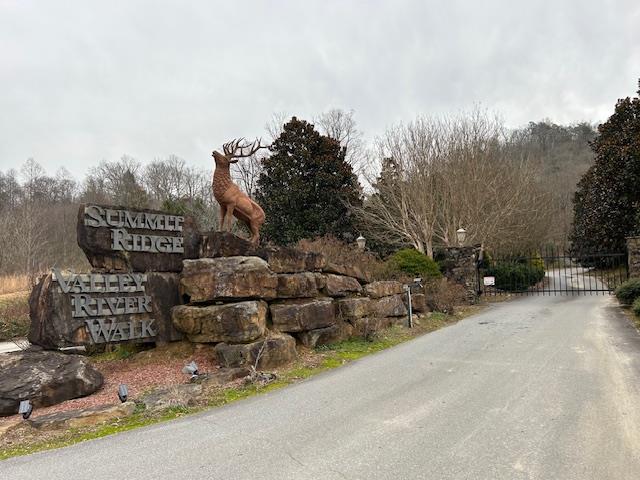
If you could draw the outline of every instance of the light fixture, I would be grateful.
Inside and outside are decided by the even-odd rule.
[[[127,401],[128,397],[128,389],[126,384],[120,384],[118,390],[118,396],[119,400],[123,403]]]
[[[466,233],[467,233],[465,229],[461,227],[456,232],[457,239],[459,246],[463,246],[464,243],[466,238]]]
[[[192,361],[182,369],[182,372],[186,374],[191,376],[191,378],[197,377],[199,373],[198,371],[198,367],[194,360]]]
[[[29,418],[33,410],[33,406],[30,402],[29,400],[24,400],[20,402],[19,407],[18,413],[22,415],[23,419],[25,419],[25,420]]]
[[[364,250],[366,243],[366,239],[361,234],[356,240],[357,245],[359,249]]]

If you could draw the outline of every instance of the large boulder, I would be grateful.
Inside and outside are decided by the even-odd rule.
[[[416,313],[426,313],[430,311],[427,302],[426,295],[421,293],[416,293],[411,295],[411,301],[412,311]],[[403,298],[405,305],[408,309],[408,299],[406,295],[404,295]]]
[[[87,358],[79,355],[67,355],[57,352],[28,350],[4,354],[0,355],[0,416],[6,416],[16,414],[21,400],[29,399],[35,408],[53,405],[67,400],[92,394],[103,385],[103,375],[92,367]]]
[[[322,286],[319,286],[318,275],[310,272],[302,272],[304,273],[284,274],[278,274],[277,297],[281,299],[296,298],[301,298],[316,297],[320,295],[319,289]]]
[[[365,317],[371,315],[374,305],[374,301],[367,297],[354,297],[352,298],[344,298],[336,300],[336,307],[340,318],[346,320]]]
[[[331,298],[318,298],[307,300],[293,300],[280,303],[271,304],[270,307],[272,323],[275,330],[283,332],[297,332],[330,326],[336,322],[335,305]]]
[[[247,299],[262,299],[269,300],[277,297],[278,278],[269,268],[268,264],[262,259],[258,257],[251,257],[238,256],[234,257],[205,258],[193,260],[185,260],[180,282],[181,293],[191,302],[229,301]]]
[[[332,297],[343,297],[352,294],[357,294],[362,292],[362,288],[359,282],[354,278],[342,275],[329,274],[325,275],[326,281],[326,294]]]
[[[223,343],[216,345],[214,349],[216,353],[218,361],[223,367],[235,367],[254,366],[258,369],[266,369],[275,368],[287,364],[294,360],[297,356],[295,345],[295,339],[289,335],[283,334],[270,334],[267,338],[248,344],[240,344],[234,345]]]
[[[394,295],[392,296],[384,297],[373,301],[373,308],[372,312],[375,317],[396,317],[408,315],[407,309],[403,301],[403,295]]]
[[[184,258],[197,258],[199,253],[200,235],[193,217],[187,216],[180,216],[158,210],[140,209],[105,205],[81,204],[78,212],[77,233],[78,244],[94,269],[112,272],[117,271],[127,272],[138,271],[179,272],[182,268]]]
[[[267,261],[272,271],[278,273],[296,273],[308,271],[319,271],[326,266],[326,260],[323,255],[287,247],[260,247],[229,232],[207,232],[202,235],[200,258],[210,258],[240,256],[257,256]]]
[[[247,343],[263,336],[265,332],[268,307],[265,301],[258,300],[219,305],[201,306],[183,305],[174,307],[171,312],[175,328],[184,333],[191,342],[204,343],[228,342],[235,343]]]
[[[319,345],[325,345],[339,342],[350,338],[353,334],[353,327],[351,324],[344,322],[339,322],[334,325],[318,329],[297,333],[296,336],[301,343],[309,348],[313,348]]]
[[[367,284],[364,288],[365,294],[372,298],[379,298],[392,295],[401,294],[403,293],[403,286],[400,282],[394,281],[377,281]]]
[[[50,273],[42,276],[32,291],[29,300],[31,324],[28,338],[31,343],[49,349],[57,349],[62,347],[83,346],[91,349],[107,343],[120,342],[142,343],[147,342],[165,343],[181,339],[182,335],[172,325],[170,311],[172,307],[181,303],[178,286],[178,274],[164,272],[102,274],[98,273],[78,274],[54,270]]]

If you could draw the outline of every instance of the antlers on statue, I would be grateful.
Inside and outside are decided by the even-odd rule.
[[[261,139],[257,139],[251,143],[247,141],[243,138],[239,138],[224,144],[223,149],[224,155],[231,160],[233,158],[242,158],[249,157],[254,154],[259,150],[268,147],[261,145]],[[248,152],[244,151],[248,148]]]

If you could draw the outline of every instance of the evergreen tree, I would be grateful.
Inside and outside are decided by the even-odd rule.
[[[265,211],[266,219],[262,232],[267,239],[278,244],[290,244],[304,238],[311,238],[329,234],[351,242],[354,231],[349,205],[361,203],[360,187],[351,166],[345,161],[346,150],[335,140],[316,132],[313,124],[293,117],[283,128],[282,132],[270,147],[271,156],[263,160],[264,169],[259,178],[257,200]]]
[[[598,135],[591,144],[596,157],[595,163],[580,180],[574,201],[574,223],[571,239],[574,252],[620,252],[625,250],[625,237],[638,233],[638,210],[640,206],[640,98],[627,98],[618,100],[613,115],[604,123],[598,127]]]

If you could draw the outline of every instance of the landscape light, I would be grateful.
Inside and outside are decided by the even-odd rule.
[[[366,243],[366,239],[361,234],[356,240],[357,245],[359,249],[364,250]]]
[[[183,373],[190,375],[192,378],[198,376],[198,367],[194,360],[192,361],[182,369]]]
[[[29,418],[33,410],[33,406],[30,402],[29,400],[24,400],[20,402],[19,407],[18,413],[22,415],[23,419],[25,419],[25,420]]]
[[[120,384],[118,390],[118,396],[119,400],[123,403],[127,401],[128,397],[128,389],[126,384]]]
[[[456,232],[456,234],[459,246],[463,246],[464,243],[466,238],[466,230],[463,228],[459,228]]]

